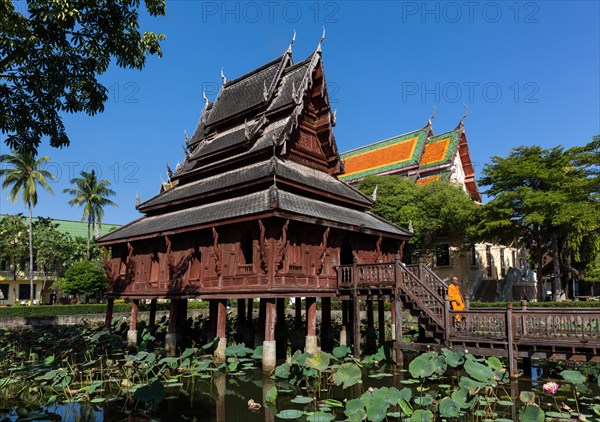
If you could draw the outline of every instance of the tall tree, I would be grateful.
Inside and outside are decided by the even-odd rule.
[[[397,176],[371,176],[364,179],[359,183],[358,188],[365,194],[370,196],[377,186],[377,198],[372,211],[386,219],[403,227],[407,227],[412,224],[414,235],[409,244],[411,250],[419,254],[431,249],[441,238],[452,239],[454,245],[462,249],[472,243],[471,235],[475,214],[475,205],[460,186],[447,182],[435,182],[422,186],[418,186],[413,182]]]
[[[61,116],[65,112],[86,112],[89,116],[103,111],[108,91],[98,80],[98,76],[106,72],[113,58],[119,67],[143,69],[148,54],[162,56],[160,44],[165,35],[140,31],[139,20],[140,0],[112,0],[98,1],[76,0],[65,1],[11,0],[0,0],[0,132],[7,134],[5,143],[14,149],[36,151],[43,137],[48,135],[51,146],[60,147],[68,145],[69,141]],[[165,15],[166,0],[145,0],[145,8],[151,16]]]
[[[47,180],[56,180],[53,174],[42,167],[51,160],[48,156],[44,156],[37,159],[33,153],[25,150],[15,151],[11,154],[4,154],[0,156],[0,163],[5,163],[10,167],[0,169],[0,177],[4,177],[2,184],[3,189],[10,189],[8,198],[15,204],[20,196],[28,209],[29,223],[29,269],[30,291],[30,300],[33,305],[34,298],[33,277],[33,238],[32,215],[33,208],[37,205],[38,197],[38,185],[53,194],[53,191]]]
[[[113,206],[117,205],[107,197],[111,196],[116,194],[110,187],[110,183],[107,179],[98,180],[94,169],[90,172],[81,171],[81,177],[71,179],[71,183],[77,187],[64,189],[64,192],[75,196],[68,203],[72,206],[84,206],[82,221],[87,220],[88,224],[87,243],[87,259],[91,260],[90,251],[91,230],[97,225],[101,228],[101,223],[104,216],[104,207],[108,205]]]
[[[7,259],[12,269],[13,275],[13,280],[16,280],[16,275],[20,268],[21,260],[27,256],[27,226],[21,213],[14,215],[6,215],[1,217],[0,222],[0,259]]]
[[[512,149],[507,158],[494,156],[484,168],[480,185],[490,187],[485,193],[491,196],[492,200],[482,208],[482,219],[479,226],[482,236],[494,236],[502,240],[520,238],[537,262],[538,278],[542,277],[544,256],[553,256],[552,276],[555,299],[562,294],[563,290],[574,275],[580,272],[572,266],[572,262],[581,262],[583,256],[593,255],[600,245],[597,238],[597,231],[600,226],[600,208],[593,192],[594,181],[587,169],[590,165],[580,162],[585,158],[579,149],[564,150],[561,146],[547,149],[537,146],[523,146]]]

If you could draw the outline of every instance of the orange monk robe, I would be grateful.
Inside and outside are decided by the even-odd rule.
[[[448,287],[448,294],[450,305],[453,310],[464,310],[465,306],[463,297],[460,291],[460,287],[457,284],[451,283]],[[460,321],[461,319],[460,315],[456,315],[455,317],[457,321]]]

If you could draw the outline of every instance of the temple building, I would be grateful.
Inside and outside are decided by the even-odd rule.
[[[316,322],[316,299],[320,297],[324,328],[330,323],[330,300],[335,297],[344,298],[344,325],[358,313],[358,273],[338,270],[343,266],[358,268],[363,265],[389,262],[388,269],[398,265],[403,244],[411,237],[411,233],[371,213],[372,200],[338,178],[343,168],[333,132],[335,118],[329,103],[320,45],[306,60],[293,64],[291,47],[280,57],[234,80],[225,81],[214,103],[207,101],[194,134],[184,145],[185,159],[170,176],[169,184],[156,196],[137,205],[142,217],[100,238],[97,242],[105,248],[105,262],[109,277],[107,321],[110,321],[112,300],[119,298],[131,298],[133,305],[129,342],[135,346],[137,306],[140,299],[150,299],[154,307],[157,299],[171,299],[170,323],[165,344],[168,353],[175,352],[177,325],[186,310],[187,299],[202,299],[211,301],[210,320],[220,341],[214,356],[223,360],[226,340],[226,299],[238,299],[238,323],[251,323],[253,299],[260,299],[258,329],[263,340],[263,368],[268,369],[275,366],[276,326],[283,321],[284,298],[306,297],[306,352],[317,351]],[[397,298],[391,289],[374,297],[378,300]],[[323,337],[321,347],[332,340]]]
[[[345,167],[345,173],[339,178],[355,186],[364,177],[374,175],[396,175],[423,185],[437,181],[447,181],[461,185],[466,193],[476,204],[480,204],[482,199],[476,184],[474,168],[470,156],[464,124],[465,113],[458,125],[450,131],[435,136],[432,125],[432,116],[424,127],[418,130],[373,143],[341,154]],[[512,246],[500,245],[492,243],[480,243],[473,245],[469,251],[462,251],[453,244],[452,239],[443,239],[432,249],[421,254],[427,265],[433,268],[442,279],[448,280],[454,275],[463,281],[462,290],[476,300],[492,301],[496,299],[511,299],[512,291],[503,281],[512,268],[521,268],[521,262],[518,250]],[[407,253],[404,258],[406,263],[410,264],[411,257]]]

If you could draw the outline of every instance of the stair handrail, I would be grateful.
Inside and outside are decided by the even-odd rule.
[[[427,293],[438,305],[441,311],[443,311],[445,307],[444,300],[425,283],[411,271],[407,267],[404,263],[400,262],[400,268],[402,269],[402,273],[405,274],[415,282],[423,289],[427,292]],[[441,313],[442,319],[441,319],[434,313],[430,307],[424,305],[420,297],[417,296],[416,292],[407,288],[404,283],[400,283],[401,289],[414,301],[419,304],[423,311],[438,324],[440,328],[445,329],[445,323],[443,320],[443,312]]]

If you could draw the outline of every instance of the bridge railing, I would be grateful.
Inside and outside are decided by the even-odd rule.
[[[541,308],[533,309],[525,307],[512,309],[508,307],[504,309],[496,308],[479,308],[462,311],[449,311],[450,319],[454,320],[457,314],[461,316],[462,323],[454,323],[450,329],[450,337],[463,339],[505,341],[513,341],[517,343],[540,343],[549,342],[553,343],[585,344],[591,342],[600,343],[600,309],[562,308],[547,309]]]
[[[395,287],[396,273],[394,263],[380,263],[376,264],[368,264],[342,265],[337,267],[337,289],[344,290],[358,288],[385,288],[390,289]]]
[[[419,264],[414,264],[406,265],[406,268],[419,278],[419,279],[430,287],[430,289],[437,293],[439,297],[443,298],[447,292],[448,285],[435,274],[430,268],[420,262]]]

